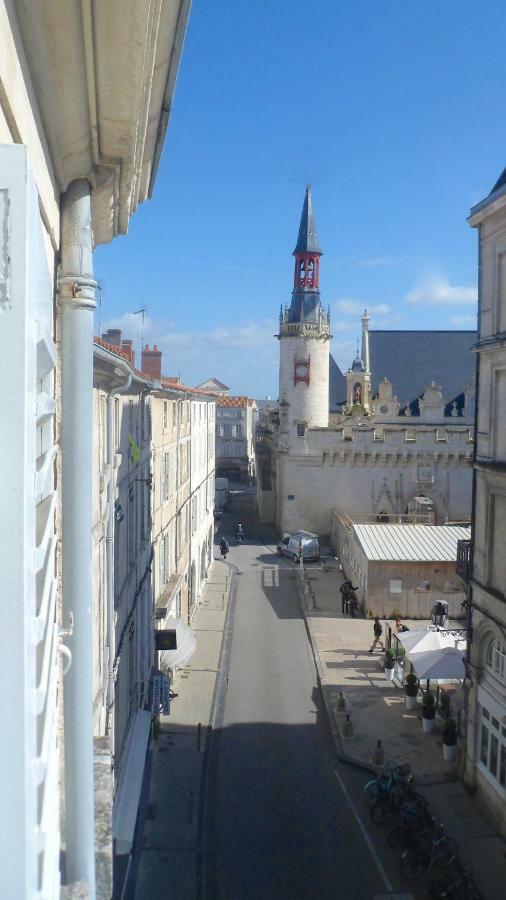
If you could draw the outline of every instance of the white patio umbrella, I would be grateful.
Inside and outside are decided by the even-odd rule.
[[[176,649],[172,650],[165,650],[160,653],[159,666],[162,671],[174,670],[182,667],[192,656],[196,648],[196,636],[190,627],[177,618],[173,617],[167,617],[165,628],[176,630]]]
[[[465,671],[463,659],[465,650],[452,647],[443,647],[437,650],[421,652],[412,652],[409,657],[417,676],[421,680],[459,680],[463,679],[465,675]]]
[[[412,660],[412,654],[439,650],[443,648],[454,648],[456,640],[452,635],[434,630],[423,630],[419,630],[403,632],[395,635],[405,648],[407,654]],[[465,650],[466,640],[459,640],[456,647],[460,650]]]

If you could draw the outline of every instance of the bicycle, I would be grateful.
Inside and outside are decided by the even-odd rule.
[[[402,853],[400,863],[401,875],[407,880],[413,880],[418,877],[424,868],[430,871],[433,866],[445,867],[449,865],[455,860],[457,853],[457,846],[455,841],[445,833],[443,823],[437,824],[435,819],[432,820],[435,830],[428,848],[420,840],[417,846],[407,849]]]
[[[387,797],[391,790],[401,782],[410,776],[411,770],[409,764],[402,762],[397,763],[387,763],[376,778],[371,779],[363,788],[363,792],[367,803],[371,806],[383,798]]]
[[[436,881],[430,880],[428,887],[429,895],[436,900],[445,900],[452,897],[459,898],[459,900],[484,900],[483,896],[474,883],[472,866],[461,864],[459,860],[456,860],[453,877],[449,882]]]
[[[382,825],[392,817],[397,815],[411,825],[416,824],[426,818],[427,810],[427,801],[422,795],[413,790],[412,780],[408,780],[404,783],[400,783],[394,786],[387,795],[381,797],[371,805],[371,819],[375,824]]]

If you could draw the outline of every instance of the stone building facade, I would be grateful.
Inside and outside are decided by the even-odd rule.
[[[412,506],[424,501],[433,507],[435,523],[470,520],[471,508],[474,400],[472,332],[466,332],[455,363],[453,347],[457,333],[405,332],[369,333],[369,318],[366,311],[362,317],[362,347],[346,374],[338,382],[329,355],[330,317],[321,304],[319,289],[319,261],[321,256],[312,206],[311,193],[308,187],[304,203],[295,255],[294,287],[290,306],[281,309],[278,339],[280,346],[279,412],[270,414],[269,448],[262,434],[262,485],[259,485],[259,508],[264,511],[273,509],[269,493],[276,498],[276,523],[280,531],[287,532],[302,528],[329,536],[332,508],[344,512],[355,520],[357,516],[409,517]],[[376,350],[381,359],[381,350],[391,338],[399,350],[391,365],[399,373],[399,360],[403,358],[407,384],[391,384],[387,372],[372,372]],[[467,353],[463,371],[469,376],[456,381],[444,375]],[[431,343],[437,344],[440,335],[447,347],[443,355],[432,363]],[[330,374],[335,384],[334,399],[329,398]],[[411,364],[418,380],[408,382]],[[270,459],[270,477],[266,477],[266,457]],[[341,406],[334,402],[338,394],[343,395]]]
[[[255,400],[242,396],[220,395],[217,400],[216,415],[216,467],[218,476],[230,477],[246,482],[252,481],[255,476],[255,439],[256,405]]]
[[[477,437],[475,463],[475,486],[470,590],[472,637],[468,670],[468,720],[464,778],[474,787],[502,835],[506,835],[506,492],[506,170],[499,179],[488,197],[472,209],[469,223],[478,230],[479,262],[478,343]]]
[[[105,637],[103,616],[95,622],[94,527],[101,520],[94,491],[94,406],[93,315],[96,286],[93,271],[93,248],[127,232],[131,214],[152,194],[168,121],[190,3],[186,0],[148,5],[127,0],[120,5],[110,2],[32,4],[29,0],[0,0],[0,379],[3,391],[2,469],[10,474],[1,484],[4,600],[0,612],[0,643],[3,685],[1,715],[4,740],[0,785],[3,806],[16,814],[3,817],[0,827],[0,895],[13,900],[40,897],[57,900],[76,885],[91,898],[111,896],[110,774],[111,758],[102,696],[107,654],[93,644]],[[100,845],[95,848],[95,825]]]

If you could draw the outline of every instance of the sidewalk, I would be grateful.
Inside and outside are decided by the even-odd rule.
[[[308,566],[306,570],[314,598],[314,609],[303,610],[316,664],[324,702],[338,755],[369,770],[372,753],[378,740],[382,741],[386,759],[402,756],[410,763],[417,782],[429,801],[431,812],[445,824],[448,832],[458,843],[461,859],[472,864],[477,884],[487,900],[503,898],[506,881],[506,845],[489,824],[456,775],[455,764],[443,761],[440,726],[436,723],[432,734],[423,734],[420,709],[412,712],[406,710],[403,690],[385,678],[382,664],[383,652],[368,653],[373,633],[372,620],[342,616],[339,587],[343,579],[334,560],[326,560],[325,570],[320,566]],[[353,737],[342,737],[342,727],[347,714],[353,724]],[[345,697],[346,709],[338,710],[338,698],[341,690]],[[409,627],[424,628],[424,623],[404,620]]]
[[[160,737],[152,743],[153,760],[150,794],[137,880],[136,900],[147,900],[159,896],[172,896],[182,900],[193,900],[198,894],[197,852],[199,836],[199,810],[202,772],[205,762],[206,740],[211,718],[216,679],[219,668],[221,642],[227,612],[230,586],[230,567],[216,559],[202,598],[192,621],[192,628],[197,636],[197,648],[190,662],[177,675],[172,686],[178,696],[171,704],[171,716],[161,716]]]

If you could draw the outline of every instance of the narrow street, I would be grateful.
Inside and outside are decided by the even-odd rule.
[[[222,680],[222,694],[216,698],[203,816],[203,859],[201,876],[202,896],[208,898],[262,898],[370,898],[388,893],[388,884],[374,860],[335,773],[332,749],[318,694],[311,651],[297,601],[292,562],[278,559],[260,540],[254,514],[255,495],[245,492],[233,495],[230,511],[219,530],[230,538],[231,550],[228,560],[237,573],[224,642],[222,662],[228,677]],[[238,521],[243,522],[247,541],[237,548],[232,538]]]

